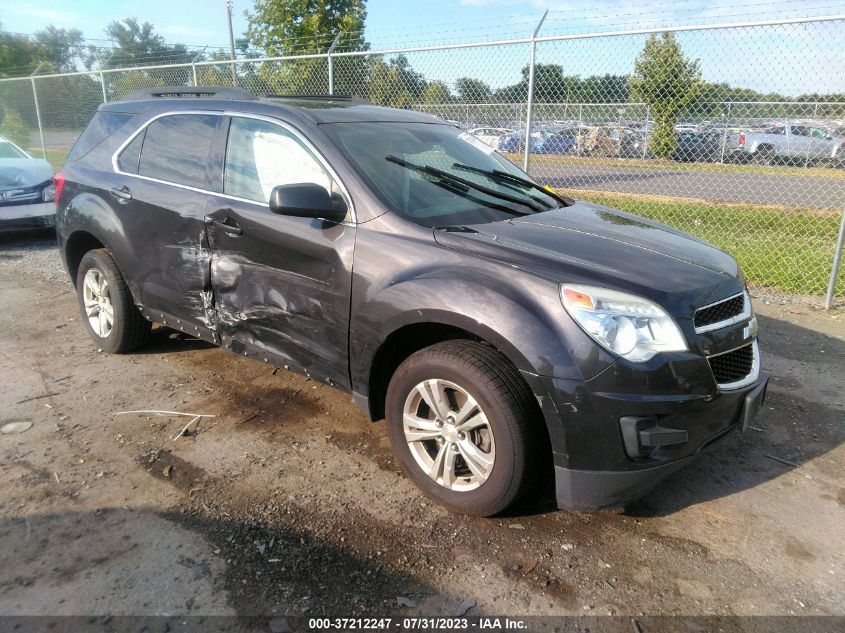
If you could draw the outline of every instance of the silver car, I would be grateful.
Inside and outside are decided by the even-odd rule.
[[[835,137],[826,130],[822,128],[804,124],[790,124],[784,125],[773,125],[761,131],[749,131],[732,134],[727,140],[727,151],[740,159],[753,160],[759,164],[768,165],[778,160],[829,161],[836,163],[841,161],[845,139]]]
[[[55,187],[52,180],[53,169],[46,160],[34,158],[21,148],[6,138],[0,136],[0,232],[37,229],[55,226]]]

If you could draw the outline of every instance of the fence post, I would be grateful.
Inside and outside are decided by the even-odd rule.
[[[42,153],[42,157],[46,160],[47,156],[46,151],[46,146],[39,104],[35,78],[43,64],[43,62],[38,64],[38,65],[30,76],[36,114],[39,131],[40,141]]]
[[[194,87],[198,87],[198,81],[196,67],[196,63],[199,59],[204,53],[208,46],[206,44],[202,50],[197,53],[194,57],[191,62],[192,73],[193,83]]]
[[[812,143],[808,142],[807,147],[805,159],[805,168],[809,168],[810,164],[809,163],[809,159],[811,144]],[[818,102],[816,102],[814,109],[813,124],[816,125],[818,116]],[[808,138],[812,138],[812,134],[811,136]]]
[[[332,55],[340,39],[342,32],[338,32],[327,52],[328,72],[328,95],[334,95],[334,86],[333,63]]]
[[[825,309],[830,309],[832,306],[834,292],[843,249],[843,240],[845,240],[845,206],[843,206],[842,215],[838,235],[837,243],[835,248],[830,280],[827,290],[825,301]]]
[[[103,103],[108,103],[108,99],[104,75],[102,68],[99,72],[99,76],[101,84],[102,92]]]
[[[528,172],[531,140],[531,131],[534,83],[535,77],[535,66],[536,38],[549,12],[547,8],[535,29],[530,40],[529,70],[526,119],[525,146],[523,165],[523,171]]]
[[[645,120],[645,127],[643,140],[642,153],[642,158],[644,161],[647,157],[648,137],[649,130],[650,112],[650,104],[647,104],[647,108]]]
[[[723,128],[720,160],[720,164],[724,164],[725,161],[726,141],[730,116],[731,102],[727,102],[727,108],[722,111],[724,112],[723,119],[724,126]]]

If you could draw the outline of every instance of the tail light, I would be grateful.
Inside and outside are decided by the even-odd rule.
[[[53,182],[55,186],[55,202],[58,209],[62,193],[65,182],[65,177],[62,171],[58,171],[53,177]]]
[[[740,145],[744,145],[746,141],[746,135],[741,133],[738,138],[738,144]]]

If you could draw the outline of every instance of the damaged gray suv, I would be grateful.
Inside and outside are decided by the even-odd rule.
[[[454,511],[486,516],[500,512],[545,482],[553,483],[558,507],[592,509],[619,505],[637,498],[734,429],[744,429],[763,403],[768,378],[760,370],[756,320],[740,269],[731,256],[691,236],[631,214],[570,199],[539,184],[474,137],[437,118],[342,97],[256,97],[239,89],[174,87],[139,92],[100,107],[56,179],[58,239],[65,264],[78,292],[82,321],[99,348],[121,354],[145,344],[153,321],[211,342],[237,354],[299,372],[344,391],[375,420],[385,419],[395,454],[408,476],[430,497]]]

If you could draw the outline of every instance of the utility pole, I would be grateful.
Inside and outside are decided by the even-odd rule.
[[[228,24],[230,55],[232,62],[231,66],[233,87],[237,87],[237,80],[236,65],[235,63],[236,57],[232,21],[233,0],[227,0],[225,1]]]

